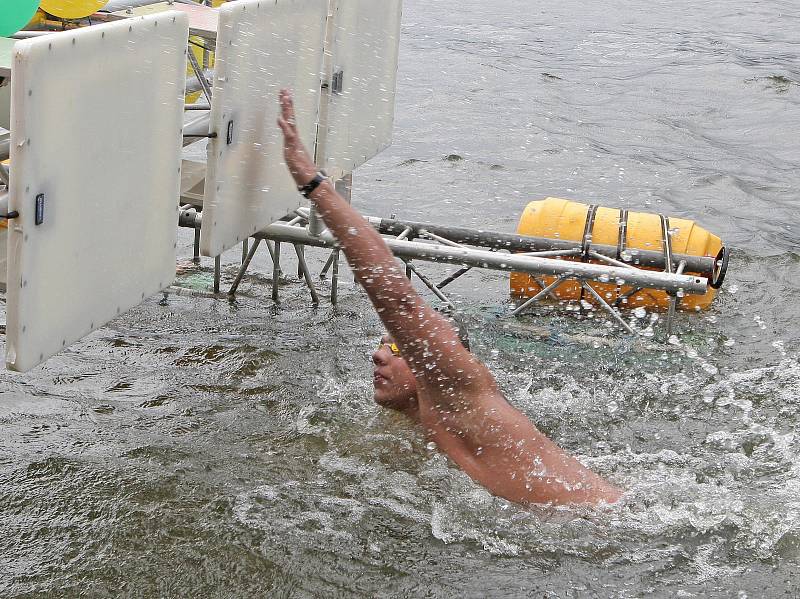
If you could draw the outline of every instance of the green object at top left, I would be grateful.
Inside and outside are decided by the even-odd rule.
[[[0,0],[0,36],[10,36],[17,32],[30,22],[37,10],[40,4],[40,0]]]

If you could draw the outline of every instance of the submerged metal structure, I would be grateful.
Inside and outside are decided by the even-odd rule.
[[[158,291],[184,293],[174,287],[177,224],[195,231],[194,256],[214,258],[213,297],[220,293],[221,252],[242,245],[242,264],[227,294],[234,294],[262,243],[269,251],[273,265],[272,299],[278,300],[282,252],[290,244],[314,304],[322,301],[304,254],[307,247],[329,251],[320,275],[331,276],[330,302],[337,303],[341,249],[312,207],[304,204],[282,160],[282,140],[275,124],[279,88],[295,87],[301,136],[344,197],[351,197],[352,171],[391,144],[402,0],[249,0],[201,2],[186,0],[47,0],[28,28],[0,45],[0,284],[7,286],[6,367],[26,371]],[[670,220],[662,216],[650,242],[639,248],[628,239],[635,225],[625,210],[610,216],[606,208],[582,207],[568,225],[583,234],[514,234],[367,216],[405,268],[443,302],[452,305],[447,287],[474,268],[512,272],[512,290],[523,289],[514,316],[545,298],[561,302],[571,296],[605,311],[625,331],[636,333],[619,311],[648,289],[668,294],[667,331],[671,335],[674,312],[692,296],[711,297],[726,276],[728,250],[674,252]],[[417,264],[425,261],[453,265],[454,272],[434,284]],[[182,160],[182,148],[206,140],[207,161]],[[98,117],[109,108],[126,119],[112,130]],[[74,98],[68,106],[56,100],[60,92]],[[81,79],[86,71],[94,74],[90,84]],[[131,262],[132,251],[147,254]],[[513,278],[524,274],[521,287]]]

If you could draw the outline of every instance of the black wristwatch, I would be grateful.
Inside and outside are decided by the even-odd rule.
[[[309,198],[311,193],[324,181],[327,179],[327,175],[322,171],[318,171],[312,180],[306,184],[302,186],[298,186],[298,190],[304,197]]]

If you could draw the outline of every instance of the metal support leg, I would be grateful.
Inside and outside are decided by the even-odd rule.
[[[617,307],[630,297],[642,291],[642,287],[634,287],[626,293],[619,295],[613,304],[613,307]]]
[[[667,339],[671,338],[673,331],[673,325],[676,312],[680,299],[677,294],[672,294],[670,297],[666,324],[667,334]],[[675,274],[682,275],[686,266],[686,262],[681,260]]]
[[[299,268],[309,289],[311,295],[312,301],[315,305],[319,305],[319,297],[316,290],[309,270],[305,259],[303,246],[299,244],[294,244],[294,248],[297,255]]]
[[[541,277],[531,276],[543,291],[546,286],[543,279],[539,278]],[[557,303],[561,301],[559,297],[551,290],[546,293],[550,298],[552,300]]]
[[[534,303],[538,301],[544,296],[549,294],[569,277],[561,276],[545,287],[540,284],[542,286],[542,290],[518,307],[512,312],[512,316],[518,316]]]
[[[221,254],[215,258],[214,273],[213,292],[218,294],[220,290],[221,268]]]
[[[193,260],[196,264],[200,262],[200,234],[201,232],[199,228],[194,230],[194,237],[193,256]]]
[[[305,276],[307,270],[307,266],[304,267],[305,263],[305,247],[299,244],[293,244],[298,257],[297,274],[297,279],[303,279]]]
[[[441,300],[448,304],[451,308],[455,309],[456,308],[454,304],[428,279],[423,275],[408,261],[406,263],[407,269],[410,269],[428,288]]]
[[[279,282],[281,273],[280,266],[280,258],[281,242],[275,242],[273,256],[273,276],[272,299],[275,303],[279,303]]]
[[[253,258],[262,239],[256,238],[248,253],[244,259],[241,267],[238,272],[228,293],[230,295],[234,295],[236,292],[241,281]]]
[[[248,255],[248,239],[245,239],[242,243],[242,264],[244,264],[247,259]]]
[[[676,311],[678,298],[674,295],[670,295],[667,315],[666,322],[666,334],[668,339],[672,336],[673,332],[673,323]]]
[[[333,251],[332,258],[333,260],[331,284],[331,303],[336,306],[338,299],[338,290],[339,268],[339,249]]]
[[[406,240],[413,231],[412,227],[407,227],[395,238],[398,240]],[[404,260],[406,267],[405,271],[406,277],[410,280],[412,280],[412,273],[414,270],[411,264],[410,260]]]
[[[320,278],[323,279],[325,278],[329,269],[333,266],[334,260],[338,259],[338,250],[334,249],[329,256],[319,275]]]
[[[474,267],[463,267],[436,285],[437,289],[442,289],[451,283],[470,271]]]
[[[310,235],[315,236],[319,236],[321,232],[325,229],[324,223],[322,219],[319,215],[315,207],[312,205],[310,209],[308,221],[308,230]]]
[[[623,318],[619,315],[617,311],[612,308],[591,286],[584,282],[581,282],[581,286],[598,301],[601,306],[628,332],[635,335],[637,334]]]

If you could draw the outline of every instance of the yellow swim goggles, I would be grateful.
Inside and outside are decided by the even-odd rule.
[[[386,346],[390,349],[391,353],[395,356],[400,356],[401,354],[400,350],[396,343],[393,342],[391,343],[380,341],[378,345],[378,349],[380,349],[384,346]]]

